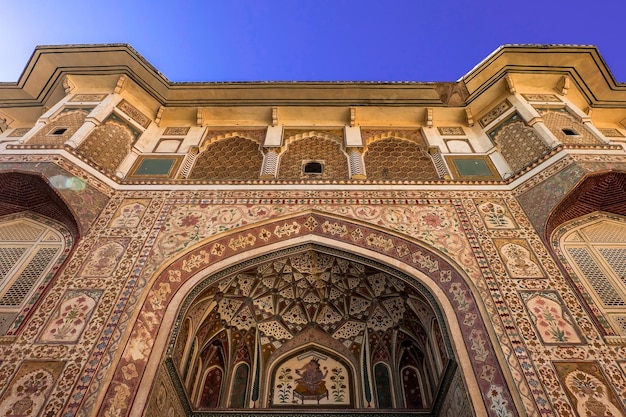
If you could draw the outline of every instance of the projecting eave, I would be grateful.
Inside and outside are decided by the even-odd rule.
[[[92,45],[38,46],[35,50],[18,82],[0,84],[0,109],[39,109],[43,106],[50,107],[65,95],[63,81],[68,76],[79,90],[110,92],[114,89],[117,79],[123,75],[153,103],[146,103],[149,107],[226,106],[379,106],[463,107],[473,103],[484,94],[484,97],[500,94],[506,74],[559,77],[567,75],[588,104],[595,107],[612,107],[626,101],[626,85],[617,83],[595,47],[589,46],[529,45],[525,46],[513,45],[500,47],[459,81],[444,83],[410,82],[240,82],[172,83],[130,46],[125,44]]]
[[[468,104],[480,97],[484,92],[490,89],[503,80],[506,75],[514,75],[518,76],[529,75],[568,76],[573,87],[580,91],[588,106],[595,107],[621,107],[626,99],[626,84],[617,82],[595,46],[579,45],[536,45],[505,45],[500,47],[474,68],[460,80],[465,83],[469,93],[467,100]]]
[[[334,106],[357,105],[388,105],[393,106],[416,105],[443,105],[433,83],[321,82],[175,82],[171,82],[131,47],[124,44],[96,45],[39,46],[35,50],[17,84],[5,83],[0,85],[0,107],[42,105],[52,100],[61,92],[64,77],[69,76],[79,84],[83,82],[93,89],[95,77],[124,75],[153,98],[159,105],[168,106],[295,105],[327,105]],[[105,84],[111,84],[108,78]]]

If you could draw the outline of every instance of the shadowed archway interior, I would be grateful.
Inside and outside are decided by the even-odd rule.
[[[310,412],[323,409],[360,409],[372,411],[386,409],[423,411],[426,415],[436,415],[456,370],[455,360],[442,316],[433,297],[417,280],[381,264],[312,243],[261,257],[206,278],[191,292],[181,310],[164,365],[184,404],[190,414],[229,409],[283,410],[298,409]]]

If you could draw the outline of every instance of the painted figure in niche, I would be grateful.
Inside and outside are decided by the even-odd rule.
[[[47,395],[52,388],[54,378],[50,373],[43,369],[37,369],[25,375],[16,382],[11,389],[11,393],[0,406],[0,415],[10,417],[34,416],[38,415],[47,398]]]
[[[294,390],[294,397],[300,399],[303,403],[305,399],[315,399],[318,403],[321,398],[328,398],[328,391],[325,384],[325,379],[328,374],[328,370],[324,373],[321,371],[319,361],[318,359],[312,359],[301,368],[295,371],[300,377],[295,380],[296,386]]]
[[[511,229],[515,228],[515,225],[511,218],[506,215],[507,213],[505,207],[495,202],[488,201],[478,205],[478,207],[485,221],[487,227],[493,229]]]
[[[63,302],[60,306],[54,319],[49,322],[41,336],[41,341],[58,342],[76,342],[82,333],[92,311],[96,304],[96,300],[85,294],[80,294]]]
[[[580,370],[576,370],[571,372],[566,376],[565,381],[566,387],[575,397],[577,401],[576,409],[579,416],[600,417],[615,417],[624,415],[610,400],[609,388],[593,375]]]
[[[523,247],[514,243],[509,243],[504,245],[499,249],[505,260],[506,267],[513,278],[539,278],[543,276],[539,267],[531,258],[530,251]]]
[[[538,331],[539,335],[544,343],[582,343],[582,342],[573,324],[564,310],[562,304],[544,295],[538,295],[528,300],[527,304],[528,310],[534,319],[534,323]]]

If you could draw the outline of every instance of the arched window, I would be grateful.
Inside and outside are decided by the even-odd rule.
[[[8,216],[0,220],[0,334],[6,334],[13,324],[14,330],[23,318],[18,315],[26,306],[34,304],[41,294],[37,289],[50,280],[66,249],[71,244],[67,240],[69,233],[61,225],[36,216],[22,213],[18,216]]]
[[[598,317],[600,321],[607,319],[611,327],[622,336],[626,336],[626,218],[619,216],[597,212],[570,223],[568,229],[560,238],[560,244],[566,259],[571,266],[574,278],[579,280],[583,287],[587,289],[592,302],[605,315]]]
[[[400,370],[400,375],[406,408],[411,409],[419,409],[424,408],[424,401],[422,395],[422,385],[418,369],[412,366],[405,366]]]
[[[304,174],[322,174],[323,172],[323,165],[321,162],[313,161],[309,161],[304,163],[303,164],[303,170]]]

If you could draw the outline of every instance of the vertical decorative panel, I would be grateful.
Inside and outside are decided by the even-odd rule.
[[[554,365],[560,380],[578,416],[622,416],[626,415],[617,398],[597,363],[593,362],[555,362]]]
[[[521,297],[525,302],[531,321],[535,327],[539,336],[545,345],[554,344],[583,344],[584,342],[580,335],[580,331],[574,321],[569,311],[557,293],[553,291],[537,292],[520,292]]]
[[[230,402],[229,404],[230,408],[244,408],[247,391],[248,383],[249,372],[249,368],[247,364],[242,363],[237,366],[235,370],[231,388],[230,398]]]
[[[199,405],[199,408],[204,409],[210,409],[217,408],[219,405],[220,394],[223,377],[223,369],[215,367],[208,371],[204,382]]]
[[[401,371],[401,379],[403,388],[405,404],[407,409],[419,409],[424,407],[417,369],[413,367],[404,367]]]
[[[49,399],[49,394],[53,389],[56,381],[64,367],[65,363],[63,362],[42,361],[38,362],[32,361],[27,361],[22,364],[0,398],[0,415],[5,416],[38,416]]]
[[[391,380],[388,367],[381,363],[377,363],[374,368],[374,373],[378,406],[379,408],[384,409],[393,408],[393,394],[391,386]]]
[[[103,291],[85,291],[71,290],[66,292],[62,302],[50,319],[39,339],[41,342],[64,343],[76,343],[84,330]]]

